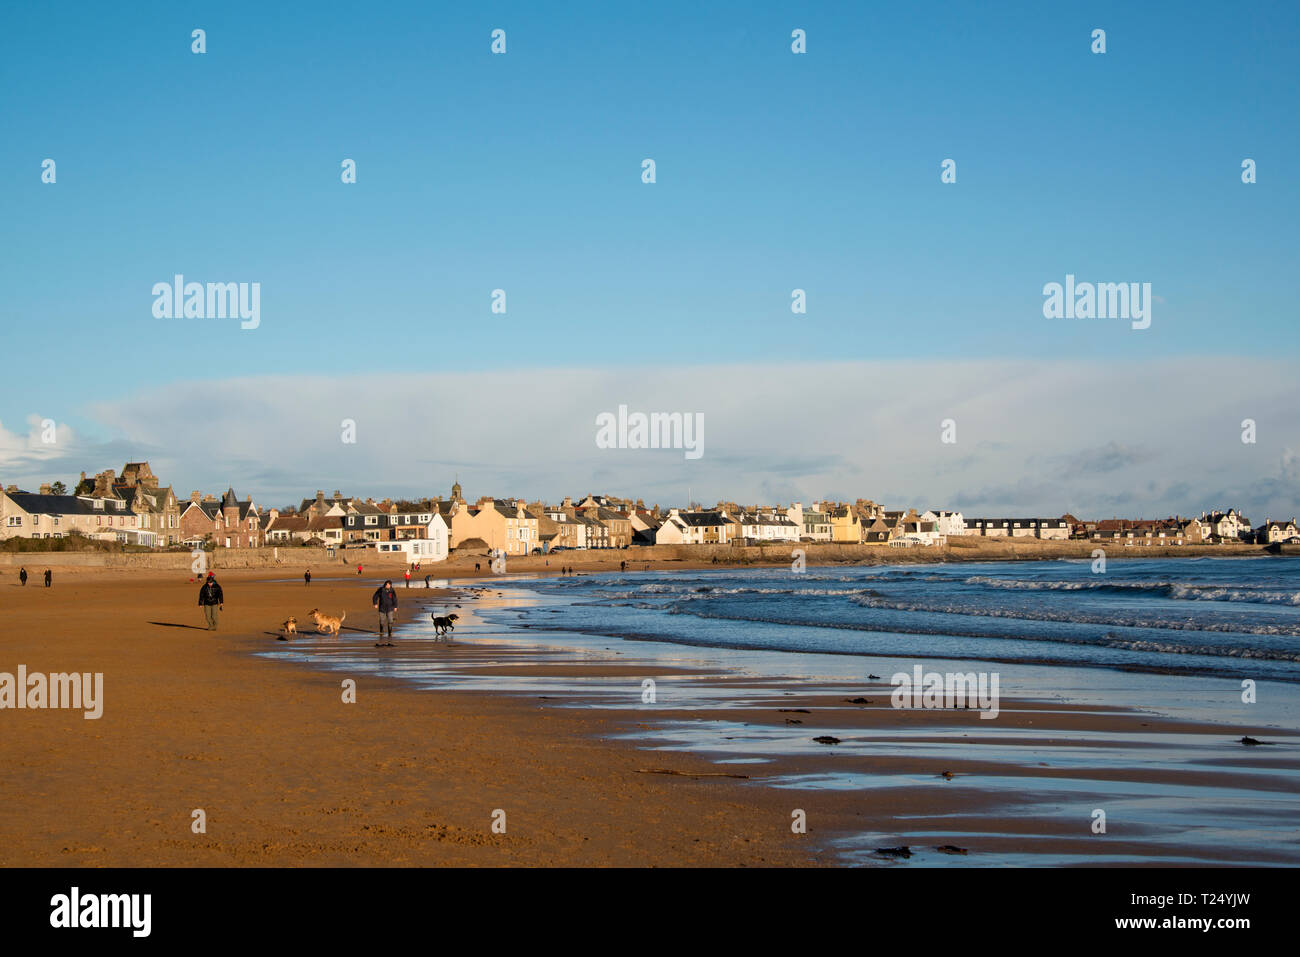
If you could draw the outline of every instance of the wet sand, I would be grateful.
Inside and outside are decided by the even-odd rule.
[[[218,573],[229,601],[218,633],[203,631],[196,584],[177,573],[69,569],[56,575],[54,589],[0,583],[0,670],[104,672],[104,716],[89,722],[78,712],[1,710],[0,864],[93,866],[288,865],[777,865],[892,862],[874,848],[909,843],[922,863],[967,864],[1024,853],[1062,860],[1177,862],[1153,826],[1135,820],[1093,836],[1086,814],[1102,796],[1175,780],[1215,802],[1218,788],[1264,795],[1290,787],[1297,763],[1295,741],[1207,758],[1199,744],[1222,744],[1232,729],[1050,702],[1008,702],[996,723],[965,713],[894,710],[885,684],[811,686],[672,667],[653,661],[552,653],[478,637],[475,607],[496,600],[397,584],[400,622],[454,609],[464,618],[450,643],[434,643],[414,625],[392,650],[373,647],[371,594],[377,583],[353,574],[276,582],[283,569]],[[427,691],[350,665],[380,657],[445,660],[449,680]],[[627,708],[645,678],[688,680],[703,690],[699,707]],[[307,632],[307,609],[348,613],[341,641],[309,635],[278,643],[275,629],[288,614]],[[1269,855],[1227,842],[1196,849],[1201,857],[1226,862],[1296,862],[1296,843],[1282,843]],[[1039,791],[1050,806],[1063,781],[1080,795],[1077,809],[1037,815],[1009,811]],[[512,680],[559,683],[543,696],[509,690]],[[1177,761],[1141,761],[1142,748],[1180,752]],[[357,680],[357,703],[342,703],[341,681]],[[206,812],[207,832],[191,832],[192,810]],[[949,842],[970,852],[959,859],[932,849]],[[807,834],[790,830],[794,811],[807,814]],[[802,749],[771,743],[786,740],[795,720]],[[492,833],[495,811],[505,811],[506,834]],[[338,661],[303,664],[306,650]],[[710,696],[727,700],[725,714],[707,704]],[[823,734],[841,739],[835,746],[814,743]]]

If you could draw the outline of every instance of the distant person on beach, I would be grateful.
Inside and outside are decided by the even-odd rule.
[[[362,565],[358,564],[357,569],[357,573],[359,577],[362,573]]]
[[[22,586],[25,586],[28,576],[26,569],[22,566],[19,573],[20,582]]]
[[[305,583],[308,587],[311,582],[311,573],[310,569],[306,569],[304,576]]]
[[[624,572],[626,571],[627,562],[625,560],[620,562],[620,570]]]
[[[410,585],[411,573],[409,569],[404,572],[405,588],[409,589]]]
[[[431,588],[431,575],[426,574],[424,579],[425,581],[426,588]]]
[[[382,640],[387,631],[388,644],[392,644],[392,630],[393,620],[398,602],[395,591],[392,586],[391,580],[387,580],[372,596],[372,604],[379,614],[379,633]]]
[[[479,572],[481,567],[480,563],[475,563],[475,572]]]
[[[47,569],[44,574],[44,584],[47,588],[51,587],[52,583],[52,571],[49,569]]]
[[[204,610],[208,630],[217,630],[219,610],[223,610],[224,598],[222,588],[216,581],[213,573],[209,572],[206,580],[199,593],[198,603]]]

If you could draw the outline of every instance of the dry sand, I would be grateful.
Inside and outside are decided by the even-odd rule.
[[[27,566],[32,579],[20,589],[14,569],[0,584],[0,672],[104,672],[104,717],[92,721],[73,711],[0,710],[0,865],[132,866],[409,865],[793,865],[837,862],[826,839],[862,832],[892,832],[899,814],[926,816],[991,836],[972,849],[1004,850],[1026,839],[1061,852],[1094,853],[1099,846],[1079,825],[1009,818],[997,795],[944,780],[943,769],[961,777],[1008,772],[974,758],[934,768],[923,758],[869,757],[862,771],[934,775],[935,787],[861,792],[799,792],[763,786],[762,777],[817,769],[816,761],[795,757],[763,769],[715,765],[702,755],[646,751],[613,737],[634,723],[624,711],[555,708],[517,695],[418,691],[407,685],[359,674],[356,704],[342,702],[342,676],[249,654],[277,647],[277,628],[290,613],[308,630],[310,607],[346,614],[345,635],[374,630],[373,580],[317,569],[312,586],[268,578],[301,573],[301,568],[219,572],[228,602],[217,634],[204,630],[196,583],[183,573],[56,568],[54,588],[40,587],[41,567]],[[866,731],[882,725],[952,723],[954,715],[847,706],[840,691],[773,685],[771,704],[728,716],[758,725],[795,719],[775,707],[809,709],[796,717],[813,736],[819,724]],[[1158,724],[1155,719],[1093,709],[1007,703],[999,728],[1126,730]],[[466,669],[489,665],[502,673],[617,674],[616,664],[539,664],[523,649],[508,654],[461,641],[444,650]],[[453,592],[403,587],[398,572],[399,622],[447,605]],[[1163,772],[1115,768],[1102,755],[1088,777],[1159,780]],[[1106,853],[1142,854],[1142,843],[1119,836],[1107,842]],[[1226,729],[1164,722],[1163,730],[1223,735]],[[794,808],[808,810],[808,834],[791,833]],[[1028,781],[1039,772],[1029,737],[1022,772]],[[207,833],[192,833],[192,810],[205,811]],[[493,814],[505,810],[506,834],[492,833]],[[665,712],[655,719],[698,719],[702,714]],[[721,771],[753,773],[751,780],[715,776]],[[641,773],[667,768],[701,777]],[[971,733],[987,729],[970,713]],[[1206,771],[1203,784],[1227,784]],[[888,699],[885,687],[865,690]],[[656,674],[637,665],[637,678]]]

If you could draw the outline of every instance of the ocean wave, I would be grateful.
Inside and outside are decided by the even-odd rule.
[[[1053,643],[1155,653],[1300,662],[1300,653],[1288,649],[1190,643],[1126,637],[1112,632],[1096,635],[1045,634],[1041,632],[1011,632],[956,626],[939,629],[902,623],[807,620],[796,617],[757,615],[740,616],[693,609],[673,607],[668,612],[710,620],[739,621],[795,627],[810,627],[859,632],[913,635],[920,637],[948,637]],[[795,647],[783,647],[778,643],[764,646],[775,650],[803,650]]]
[[[1166,581],[1152,582],[1063,581],[1055,580],[1047,581],[1016,579],[1000,579],[987,576],[972,576],[963,580],[965,584],[1005,590],[1048,591],[1084,591],[1123,594],[1146,593],[1177,600],[1237,602],[1277,604],[1300,606],[1300,592],[1279,591],[1259,586],[1233,586]]]
[[[1265,636],[1283,636],[1300,637],[1300,625],[1246,623],[1238,621],[1198,621],[1131,615],[1115,612],[1096,614],[1077,609],[1059,612],[1044,608],[1001,608],[964,603],[956,604],[894,600],[870,595],[850,597],[851,602],[864,607],[897,611],[969,616],[978,616],[1038,621],[1093,624],[1104,626],[1189,631],[1237,633]]]

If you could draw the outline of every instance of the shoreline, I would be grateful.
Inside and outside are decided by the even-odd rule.
[[[791,543],[744,546],[635,546],[625,549],[569,550],[542,555],[506,556],[507,573],[557,574],[560,566],[571,566],[579,573],[619,570],[624,562],[630,571],[702,570],[711,568],[788,567],[799,549],[808,567],[870,566],[914,564],[1047,561],[1056,560],[1093,561],[1095,549],[1103,550],[1107,562],[1150,559],[1242,558],[1279,559],[1300,557],[1300,546],[1279,546],[1277,552],[1260,545],[1129,545],[1080,540],[1046,541],[1036,539],[965,536],[952,539],[944,546],[891,547],[886,545],[815,543]],[[291,578],[307,568],[331,578],[350,579],[358,562],[367,570],[364,577],[396,575],[395,582],[400,586],[406,563],[370,549],[348,550],[329,559],[325,549],[294,546],[269,546],[250,549],[219,549],[207,553],[208,567],[215,571],[278,570]],[[47,567],[62,572],[96,569],[131,574],[145,571],[176,574],[190,571],[192,559],[190,551],[0,551],[0,567],[13,576],[24,566],[34,578]],[[497,579],[486,553],[453,553],[446,560],[422,567],[411,579],[421,583],[425,574],[435,578]]]
[[[1067,863],[1072,853],[1085,858],[1074,863],[1103,863],[1115,858],[1138,864],[1285,864],[1300,861],[1300,850],[1190,845],[1181,859],[1162,844],[1161,826],[1148,825],[1124,841],[1110,840],[1099,858],[1097,845],[1069,837],[1070,821],[1055,819],[1048,834],[997,815],[1014,796],[1005,792],[1005,781],[1085,793],[1098,788],[1239,790],[1248,786],[1262,804],[1293,792],[1295,786],[1269,761],[1241,764],[1236,736],[1263,733],[1288,751],[1282,770],[1289,774],[1300,766],[1294,755],[1300,736],[1293,728],[1167,715],[1154,708],[1138,709],[1035,698],[1003,698],[1007,716],[993,728],[969,713],[898,711],[888,708],[843,707],[869,693],[877,705],[888,701],[891,688],[882,685],[765,676],[737,666],[711,668],[641,659],[634,638],[630,649],[605,644],[625,639],[610,631],[582,649],[518,644],[536,641],[535,632],[506,626],[505,641],[475,632],[470,659],[444,662],[416,680],[432,694],[469,683],[473,694],[539,699],[547,710],[572,710],[624,726],[623,738],[649,755],[706,757],[714,774],[734,777],[787,794],[801,807],[816,808],[825,849],[838,862],[885,864],[865,835],[888,832],[884,845],[909,843],[888,814],[865,827],[853,804],[863,791],[907,803],[910,818],[963,819],[983,808],[982,826],[999,834],[966,833],[971,864],[1025,863],[1034,865]],[[835,751],[891,749],[891,735],[943,753],[944,770],[969,786],[953,801],[940,794],[917,794],[939,775],[925,757],[853,756],[847,760],[807,741],[820,730],[838,736]],[[638,708],[634,701],[646,676],[724,690],[729,704],[719,707],[705,695],[667,707]],[[1044,778],[1046,763],[1029,759],[1067,752],[1056,736],[1088,739],[1093,756],[1107,755],[1101,764],[1065,765]],[[1147,748],[1172,752],[1189,746],[1184,739],[1195,739],[1196,760],[1149,770],[1114,765],[1114,750],[1142,765]],[[527,579],[484,589],[481,608],[512,608]],[[1009,758],[973,759],[965,750],[992,750],[1008,733],[1025,737]],[[420,635],[406,635],[405,671],[420,662]],[[927,864],[956,864],[931,849],[917,848]],[[780,733],[800,724],[794,742]],[[307,667],[332,667],[330,661],[314,660]],[[1008,843],[1032,845],[1033,851],[1009,848]],[[850,760],[862,765],[859,771],[845,771]],[[899,788],[888,787],[891,778],[908,782]],[[695,652],[733,652],[696,647]],[[800,713],[798,722],[781,714]],[[754,758],[756,741],[764,757]]]
[[[781,866],[853,862],[888,865],[873,848],[908,842],[897,815],[963,824],[971,833],[957,838],[970,857],[926,850],[922,863],[976,865],[1030,843],[1054,860],[1105,863],[1094,840],[1030,818],[1008,819],[1008,791],[972,785],[981,779],[1053,784],[1027,760],[1025,745],[1005,745],[986,733],[982,748],[1011,747],[1014,761],[971,760],[952,750],[953,736],[989,731],[977,717],[954,733],[950,714],[843,706],[844,688],[755,679],[724,669],[709,676],[628,656],[620,662],[500,644],[475,636],[473,605],[498,601],[466,597],[483,580],[458,576],[450,589],[398,588],[400,617],[395,650],[373,648],[369,576],[320,576],[307,588],[299,580],[265,581],[265,570],[219,571],[232,611],[215,637],[184,623],[198,586],[169,575],[80,574],[48,591],[0,584],[0,609],[9,624],[0,642],[7,666],[22,662],[34,670],[104,670],[107,686],[105,716],[94,722],[66,712],[0,712],[18,734],[6,734],[3,758],[12,772],[0,786],[0,820],[10,838],[0,851],[0,865],[142,866],[405,865]],[[340,704],[338,673],[310,660],[267,660],[287,647],[263,627],[271,610],[307,600],[349,612],[341,642],[301,634],[295,642],[368,658],[443,655],[460,669],[455,690],[423,690],[417,682],[356,669],[358,704]],[[703,687],[710,681],[746,703],[723,717],[740,746],[716,730],[717,710],[699,703],[632,718],[625,707],[575,707],[501,688],[509,680],[635,687],[644,674]],[[1133,719],[1112,711],[1007,699],[1018,733],[1101,736],[1120,734]],[[461,604],[469,617],[450,646],[422,639],[410,603]],[[823,731],[841,738],[834,752],[813,744],[759,767],[741,749],[785,732],[791,719],[805,739]],[[1086,763],[1063,778],[1102,788],[1109,779],[1156,787],[1172,774],[1134,774]],[[1138,722],[1150,735],[1223,737],[1229,727],[1145,716]],[[1139,832],[1106,843],[1107,855],[1138,863],[1166,863]],[[1218,863],[1287,863],[1291,857],[1218,849]],[[829,761],[841,776],[818,788],[788,788],[788,779],[824,775]],[[1218,768],[1193,774],[1197,787],[1223,787],[1232,781]],[[191,834],[189,813],[201,806],[209,816],[207,834]],[[807,811],[808,834],[791,833],[791,809]],[[493,834],[490,825],[494,810],[508,811],[508,833]],[[909,749],[938,748],[944,767]],[[1273,761],[1256,750],[1242,761]],[[146,612],[160,602],[171,614]]]

